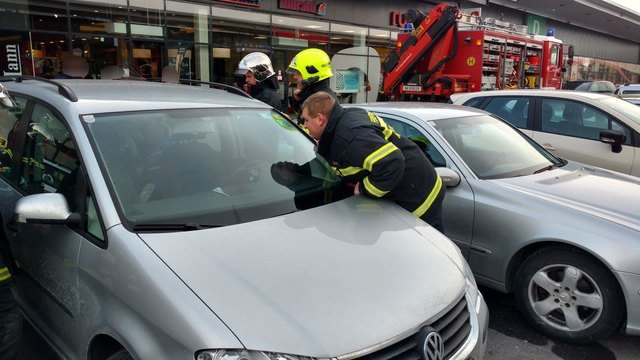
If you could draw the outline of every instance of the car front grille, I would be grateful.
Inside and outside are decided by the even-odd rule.
[[[470,316],[467,305],[466,297],[463,297],[453,308],[430,324],[424,326],[431,331],[435,331],[439,333],[444,343],[444,353],[443,360],[449,359],[464,343],[471,331]],[[358,358],[358,360],[425,360],[425,356],[423,352],[424,339],[418,334],[424,329],[400,341],[374,352]]]

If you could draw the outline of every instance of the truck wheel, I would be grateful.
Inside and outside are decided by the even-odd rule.
[[[620,328],[624,317],[625,304],[617,281],[610,271],[592,258],[579,250],[566,247],[548,247],[535,252],[525,260],[516,275],[515,296],[518,307],[526,319],[539,331],[553,338],[567,342],[580,344],[591,343],[608,336]]]
[[[107,358],[107,360],[133,360],[133,357],[124,349],[122,349],[119,351]]]

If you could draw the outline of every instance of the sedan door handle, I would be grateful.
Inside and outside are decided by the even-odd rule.
[[[556,149],[549,143],[545,143],[541,145],[544,146],[542,147],[549,151],[556,151]]]

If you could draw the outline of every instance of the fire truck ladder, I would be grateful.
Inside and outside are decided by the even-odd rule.
[[[439,70],[445,63],[453,58],[457,49],[457,44],[455,36],[457,32],[457,19],[459,12],[456,6],[445,4],[439,4],[428,15],[416,10],[409,10],[407,14],[407,20],[416,26],[413,33],[402,45],[399,51],[393,51],[388,55],[383,64],[384,70],[386,74],[383,85],[383,94],[391,95],[400,82],[406,82],[413,74],[415,68],[431,50],[439,44],[441,39],[452,31],[454,36],[448,38],[453,40],[453,49],[451,53],[443,58],[428,70],[426,76],[425,81],[429,87],[439,79],[429,81],[430,77]]]

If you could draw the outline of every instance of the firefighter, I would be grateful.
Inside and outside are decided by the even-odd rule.
[[[389,199],[428,223],[443,233],[442,205],[445,189],[433,166],[416,144],[407,138],[400,136],[379,117],[360,108],[342,108],[329,93],[319,92],[310,96],[302,105],[302,117],[310,135],[318,141],[318,153],[324,157],[348,183],[354,184],[354,195]]]
[[[12,284],[12,278],[9,266],[9,262],[8,243],[7,243],[4,229],[0,229],[0,325],[0,360],[11,360],[16,359],[18,344],[22,330],[22,318],[10,287]],[[4,228],[4,222],[0,225]]]
[[[329,78],[333,76],[329,56],[322,50],[314,48],[310,48],[301,51],[293,58],[286,72],[292,75],[296,87],[290,100],[293,109],[298,113],[300,112],[300,106],[308,97],[317,92],[322,91],[331,95],[338,102],[337,95],[329,88]]]
[[[241,60],[235,73],[236,76],[244,76],[250,95],[282,112],[282,104],[277,93],[278,85],[276,76],[271,61],[267,55],[259,52],[254,52],[247,55]]]

